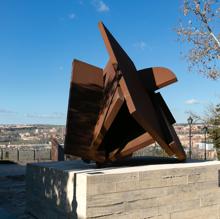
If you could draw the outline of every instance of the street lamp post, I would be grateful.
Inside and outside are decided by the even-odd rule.
[[[189,126],[189,157],[191,160],[192,154],[192,141],[191,140],[192,136],[191,132],[192,124],[193,120],[191,116],[187,119]]]
[[[206,141],[207,137],[208,127],[206,126],[203,127],[204,135],[204,140],[205,144],[204,151],[204,160],[208,159],[206,157],[207,154],[206,153],[206,147],[207,139]]]

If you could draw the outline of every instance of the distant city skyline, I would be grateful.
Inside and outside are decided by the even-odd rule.
[[[108,55],[97,26],[98,21],[102,20],[132,59],[138,69],[145,67],[162,66],[171,69],[177,76],[179,82],[160,90],[171,111],[176,119],[177,123],[187,123],[187,116],[186,111],[192,111],[201,115],[209,103],[220,103],[220,96],[219,81],[212,81],[196,73],[189,73],[186,61],[181,57],[180,52],[187,49],[187,45],[178,43],[174,30],[180,16],[180,1],[166,1],[140,0],[135,3],[131,1],[90,0],[55,0],[44,1],[12,0],[10,1],[1,1],[0,14],[0,25],[1,29],[0,40],[0,76],[1,80],[0,93],[0,124],[58,124],[65,125],[70,81],[72,60],[77,59],[102,67],[107,63]]]

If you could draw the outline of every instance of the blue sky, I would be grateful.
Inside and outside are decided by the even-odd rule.
[[[159,0],[120,1],[112,0],[56,0],[0,0],[0,75],[1,82],[0,91],[0,124],[33,123],[65,124],[68,99],[69,85],[71,73],[71,64],[73,59],[79,59],[103,68],[109,58],[97,26],[98,21],[102,20],[133,60],[138,69],[155,66],[161,66],[169,68],[176,74],[179,82],[160,90],[175,117],[178,122],[186,122],[187,115],[185,112],[191,110],[200,114],[210,102],[217,103],[220,99],[219,81],[211,81],[196,73],[188,73],[187,63],[180,55],[181,50],[187,49],[186,45],[180,45],[176,40],[176,35],[173,29],[177,25],[180,14],[180,1],[173,0],[169,1]]]

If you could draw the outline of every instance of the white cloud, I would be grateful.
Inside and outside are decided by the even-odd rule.
[[[17,112],[15,112],[7,109],[1,108],[0,108],[0,113],[3,114],[12,114]]]
[[[25,116],[29,118],[42,119],[62,119],[66,116],[64,115],[66,114],[62,113],[54,112],[56,113],[46,114],[40,114],[36,113],[32,114],[27,113],[29,114],[25,114]]]
[[[193,105],[201,103],[197,100],[192,98],[192,99],[187,100],[186,99],[185,104],[189,105]]]
[[[93,4],[95,7],[97,11],[102,12],[106,12],[110,10],[108,5],[106,4],[101,0],[94,0],[93,3]]]
[[[136,47],[138,49],[145,50],[145,49],[147,46],[146,42],[143,41],[139,41],[139,42],[134,43],[134,47]]]
[[[77,16],[73,13],[72,13],[68,15],[68,17],[71,21],[72,20]]]

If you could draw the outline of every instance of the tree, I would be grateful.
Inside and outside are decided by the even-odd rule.
[[[205,124],[203,125],[208,127],[208,138],[213,142],[214,146],[217,150],[218,151],[220,151],[220,104],[214,105],[212,104],[207,107],[206,111],[203,116],[200,116],[192,112],[188,112],[195,122],[201,122]],[[218,155],[219,159],[220,157],[220,152]]]
[[[189,63],[189,71],[195,70],[214,80],[220,78],[220,67],[219,63],[220,57],[220,4],[219,0],[183,0],[183,19],[180,20],[179,27],[175,29],[178,35],[178,39],[182,42],[187,42],[190,46],[190,48],[186,55],[186,58]]]
[[[216,149],[220,149],[220,104],[219,104],[215,106],[216,107],[212,109],[212,117],[210,119],[210,123],[212,126],[212,128],[211,128],[209,133],[210,137],[211,138]]]

